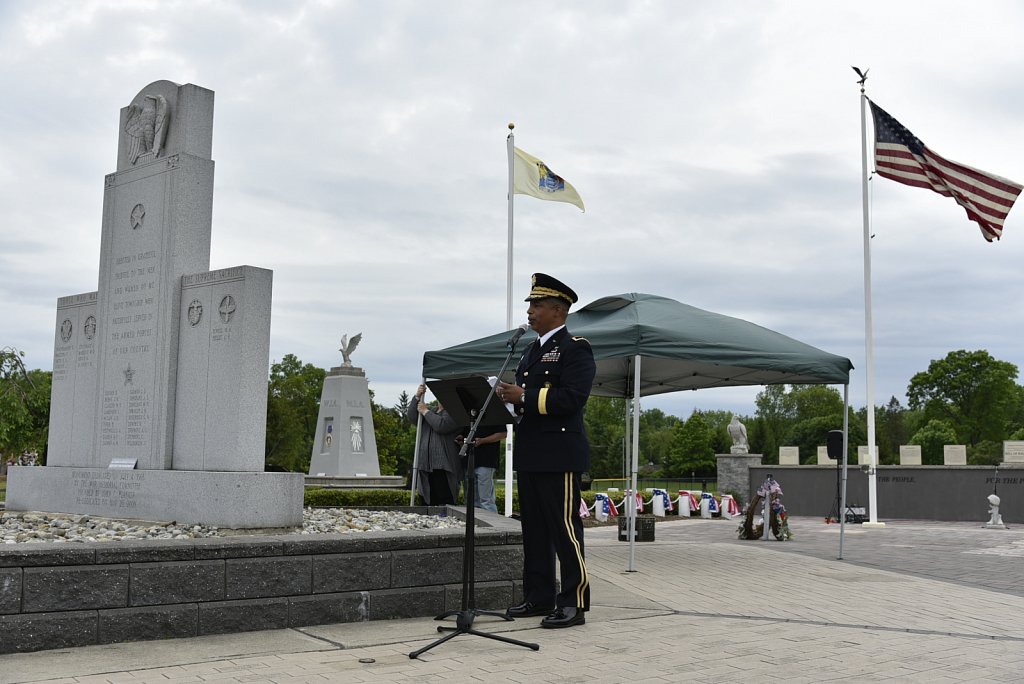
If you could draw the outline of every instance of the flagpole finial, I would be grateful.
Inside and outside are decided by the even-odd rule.
[[[861,78],[857,82],[861,87],[862,94],[865,90],[865,83],[868,77],[867,75],[870,69],[866,69],[862,72],[859,68],[855,66],[850,66]]]
[[[510,131],[514,129],[515,128],[515,124],[512,122],[511,121],[508,125],[508,127]]]

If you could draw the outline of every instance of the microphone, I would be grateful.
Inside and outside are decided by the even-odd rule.
[[[528,323],[524,323],[518,327],[516,331],[506,344],[507,347],[514,348],[520,339],[530,327]]]

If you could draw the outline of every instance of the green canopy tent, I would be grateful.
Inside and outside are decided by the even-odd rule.
[[[848,387],[851,362],[846,358],[834,355],[747,321],[699,309],[668,298],[650,294],[630,293],[601,298],[568,315],[567,328],[575,335],[587,338],[593,347],[597,369],[592,395],[633,398],[631,481],[635,493],[638,458],[639,397],[677,391],[719,387],[782,384],[841,384]],[[507,353],[505,344],[512,330],[436,351],[424,353],[423,377],[440,379],[478,374],[496,375]],[[630,505],[630,571],[633,567],[632,533],[635,513]],[[532,339],[532,333],[521,342],[523,349]]]
[[[597,368],[592,394],[596,396],[628,397],[634,393],[633,368],[636,357],[643,357],[639,389],[642,396],[715,387],[779,384],[847,384],[852,362],[744,320],[702,310],[668,298],[648,294],[630,293],[601,298],[570,314],[566,325],[574,335],[586,337],[593,347]],[[475,374],[496,374],[507,352],[505,344],[512,330],[440,350],[424,353],[423,377],[438,379]],[[523,348],[534,338],[531,331],[522,341]]]

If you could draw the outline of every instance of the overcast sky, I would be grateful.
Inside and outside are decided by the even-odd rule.
[[[524,320],[530,273],[541,270],[567,282],[586,302],[624,292],[652,293],[753,322],[852,360],[851,402],[862,407],[866,400],[859,92],[851,65],[869,68],[868,94],[933,149],[947,157],[1024,183],[1024,93],[1017,82],[1024,71],[1024,6],[1016,2],[621,2],[409,2],[1,1],[0,16],[0,345],[23,349],[29,367],[51,369],[56,298],[97,289],[104,176],[115,170],[119,111],[153,80],[191,83],[216,91],[212,158],[216,161],[211,268],[255,265],[274,270],[271,360],[290,354],[324,368],[340,365],[339,338],[361,332],[364,340],[352,356],[384,405],[418,384],[422,353],[501,331],[506,323],[507,123],[515,122],[515,143],[575,185],[587,207],[515,197],[515,323]],[[986,349],[998,358],[1024,366],[1024,327],[1018,307],[1024,250],[1024,206],[1011,210],[1001,242],[988,244],[954,200],[879,178],[871,182],[875,403],[904,398],[910,377],[953,349]],[[643,400],[643,405],[687,418],[695,407],[753,414],[757,387],[681,393]]]

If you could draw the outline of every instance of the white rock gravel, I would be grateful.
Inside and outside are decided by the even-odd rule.
[[[30,543],[48,543],[137,540],[150,539],[192,539],[236,535],[237,531],[201,525],[179,525],[173,522],[144,522],[79,515],[42,513],[24,513],[4,512],[0,517],[0,544]],[[331,508],[305,508],[302,529],[296,528],[285,532],[299,534],[341,533],[392,530],[416,530],[465,527],[463,521],[456,518],[400,512]]]

